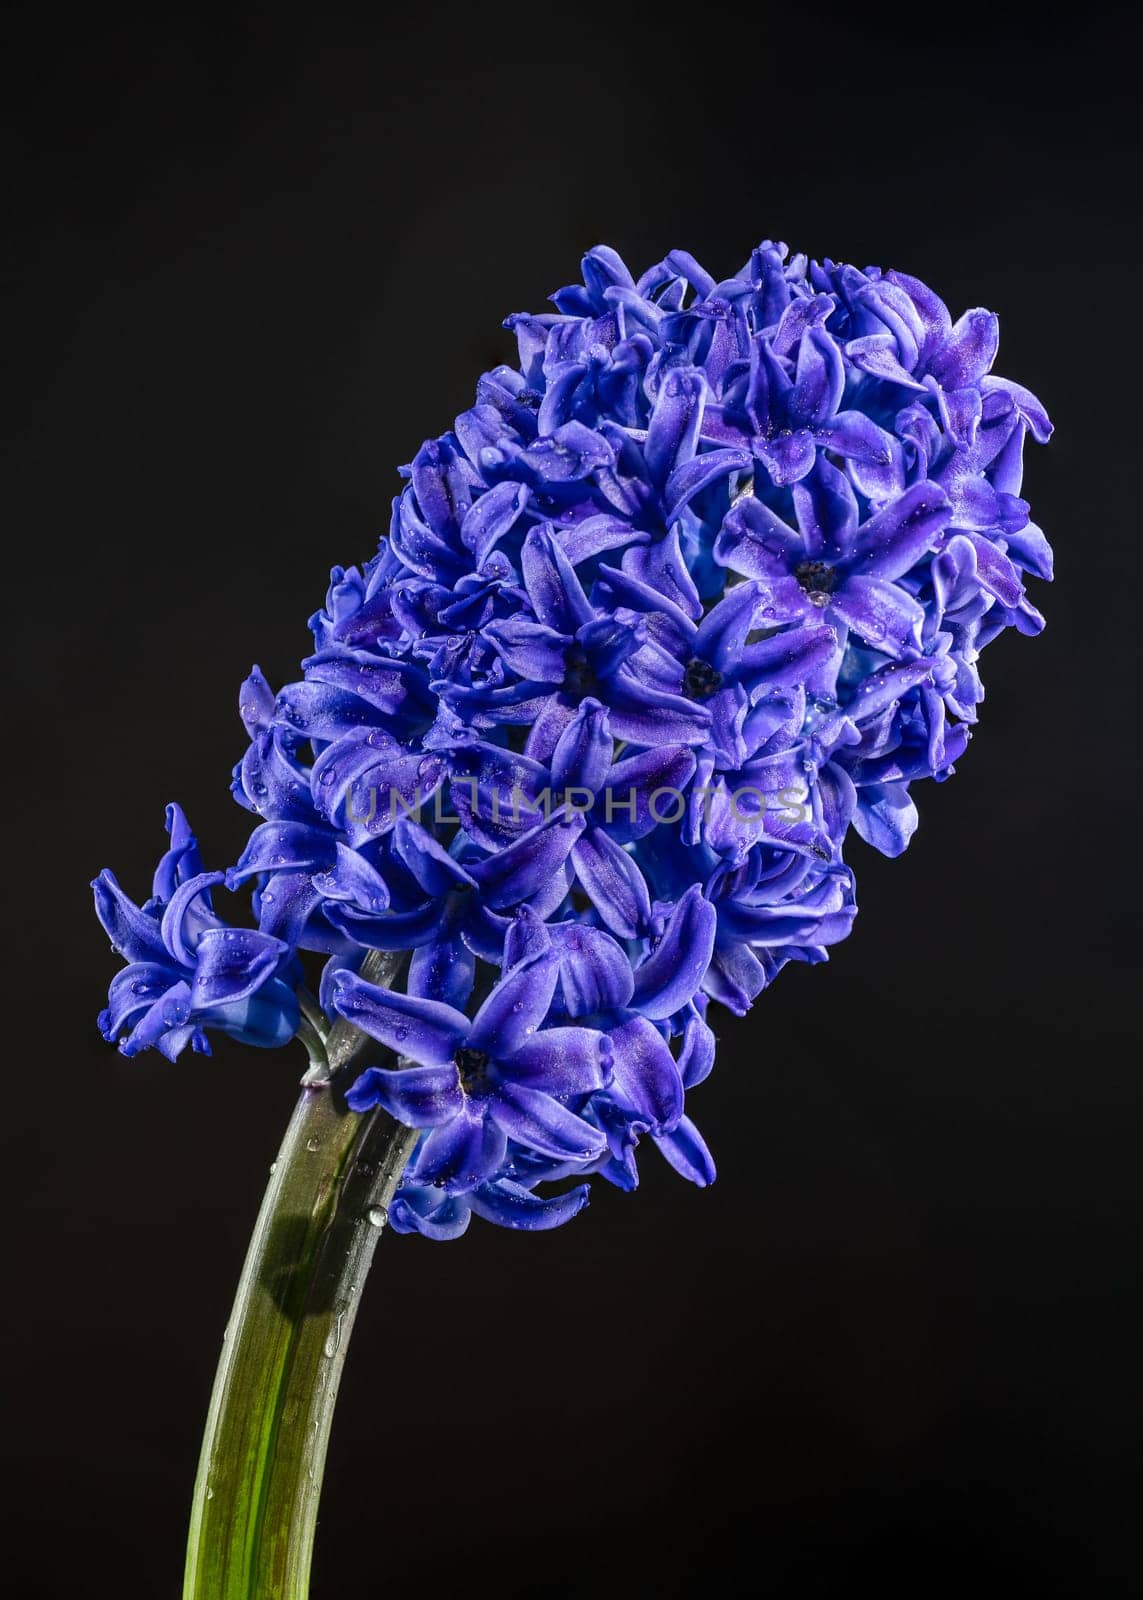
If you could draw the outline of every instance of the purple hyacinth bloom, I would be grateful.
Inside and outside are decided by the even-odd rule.
[[[710,1183],[715,1165],[687,1111],[714,1060],[717,1007],[741,1016],[789,962],[823,963],[856,915],[853,836],[889,857],[902,853],[918,825],[917,781],[951,776],[980,720],[982,651],[1007,627],[1032,636],[1044,626],[1026,584],[1052,577],[1052,553],[1023,496],[1023,446],[1052,432],[1042,405],[1025,387],[995,374],[999,321],[980,307],[958,317],[916,276],[799,256],[764,240],[736,274],[720,279],[679,250],[637,276],[606,246],[585,256],[581,282],[556,291],[551,311],[509,317],[518,355],[479,378],[473,405],[415,453],[378,552],[361,568],[334,567],[300,679],[275,693],[256,667],[239,695],[250,747],[234,772],[234,796],[259,819],[226,884],[251,887],[260,933],[239,937],[225,993],[211,966],[223,938],[208,898],[218,876],[168,862],[156,907],[128,911],[109,877],[98,892],[134,965],[114,983],[107,1027],[173,1052],[246,1009],[244,1027],[277,1038],[295,1012],[284,974],[297,949],[327,956],[321,1001],[408,1062],[368,1067],[350,1091],[354,1106],[380,1105],[421,1134],[391,1216],[397,1230],[456,1238],[474,1214],[517,1228],[557,1226],[583,1206],[588,1177],[634,1188],[637,1150],[652,1145],[691,1182]],[[409,952],[402,994],[355,978],[369,952]]]
[[[429,1135],[422,1135],[400,1188],[388,1212],[389,1223],[397,1233],[417,1233],[434,1240],[453,1240],[466,1232],[472,1215],[518,1231],[547,1231],[570,1220],[588,1204],[591,1192],[586,1182],[545,1197],[532,1192],[537,1184],[567,1176],[568,1164],[544,1158],[534,1158],[527,1171],[519,1170],[524,1160],[509,1160],[509,1170],[514,1176],[502,1176],[462,1193],[451,1192],[435,1182],[420,1181],[419,1158]]]
[[[583,828],[583,821],[555,813],[490,855],[473,845],[458,855],[451,854],[425,829],[403,817],[393,830],[394,854],[419,892],[411,905],[379,915],[367,915],[351,904],[326,905],[326,917],[350,940],[366,949],[412,950],[408,986],[420,996],[463,1007],[475,982],[477,957],[499,964],[512,914],[527,906],[548,915],[568,893],[568,881],[561,871]]]
[[[378,1041],[418,1064],[402,1069],[371,1068],[359,1077],[348,1096],[352,1109],[362,1112],[378,1104],[409,1126],[432,1129],[417,1160],[417,1178],[464,1192],[494,1177],[506,1157],[508,1138],[547,1157],[589,1162],[604,1148],[601,1135],[565,1104],[603,1088],[611,1076],[611,1047],[605,1036],[588,1028],[541,1028],[555,993],[559,961],[551,951],[527,958],[507,973],[472,1018],[444,1003],[377,987],[346,973],[333,980],[332,1001],[336,1011]]]
[[[111,871],[103,870],[93,883],[97,913],[115,948],[129,963],[111,984],[108,1006],[98,1020],[103,1035],[129,1057],[154,1046],[173,1061],[189,1043],[195,1051],[210,1053],[205,1029],[217,1029],[253,1046],[272,1047],[288,1042],[298,1027],[297,975],[289,945],[263,932],[227,926],[212,910],[210,890],[224,882],[224,873],[202,871],[196,842],[181,808],[172,804],[166,813],[170,844],[155,873],[152,897],[141,909],[125,895]]]
[[[887,506],[860,523],[857,497],[850,480],[823,460],[811,479],[793,489],[798,528],[793,530],[762,501],[752,497],[740,501],[727,515],[715,547],[715,557],[733,570],[756,580],[759,587],[758,615],[767,622],[779,624],[821,619],[852,630],[866,643],[897,658],[918,645],[925,612],[916,598],[894,583],[913,569],[950,521],[951,507],[940,486],[926,481],[915,484]]]
[[[640,745],[668,739],[679,742],[701,742],[709,727],[709,715],[681,694],[655,689],[634,674],[632,659],[646,641],[643,630],[591,605],[564,549],[548,531],[536,530],[526,538],[519,558],[531,614],[523,613],[485,628],[485,635],[518,683],[505,689],[498,684],[489,690],[441,682],[443,698],[460,710],[517,720],[520,706],[540,701],[545,704],[545,728],[552,741],[585,697],[599,696],[607,702],[616,735]]]

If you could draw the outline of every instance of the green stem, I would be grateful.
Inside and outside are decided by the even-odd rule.
[[[346,1109],[341,1086],[354,1075],[346,1069],[364,1036],[340,1022],[328,1036],[331,1081],[304,1088],[274,1166],[244,1265],[215,1381],[195,1487],[183,1595],[185,1600],[306,1600],[314,1531],[334,1404],[359,1298],[386,1215],[416,1136],[379,1111],[361,1117]],[[395,973],[379,961],[366,976],[390,983]]]

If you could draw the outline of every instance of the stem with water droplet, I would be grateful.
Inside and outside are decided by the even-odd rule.
[[[417,1135],[378,1111],[359,1117],[345,1106],[344,1090],[357,1071],[350,1064],[365,1038],[343,1021],[331,1030],[327,1046],[331,1080],[304,1087],[274,1167],[244,1265],[215,1381],[195,1487],[183,1594],[185,1600],[306,1600],[314,1531],[332,1415],[356,1310],[385,1215]],[[366,977],[391,984],[400,958],[376,958]]]

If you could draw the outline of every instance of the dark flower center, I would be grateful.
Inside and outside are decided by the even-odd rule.
[[[837,574],[834,568],[823,562],[806,560],[802,562],[795,568],[794,575],[797,581],[812,603],[816,606],[824,608],[837,583]]]
[[[563,693],[578,699],[594,694],[598,687],[598,682],[594,671],[582,646],[574,642],[565,652],[565,675],[562,687]]]
[[[461,1047],[455,1053],[454,1062],[458,1069],[462,1085],[467,1091],[479,1085],[485,1077],[489,1059],[488,1055],[483,1051],[469,1047]]]
[[[691,659],[686,665],[683,682],[683,693],[687,698],[697,701],[707,700],[722,684],[722,674],[707,661],[697,657]]]

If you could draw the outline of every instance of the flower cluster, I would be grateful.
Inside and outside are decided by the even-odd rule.
[[[820,962],[853,922],[855,885],[842,851],[849,829],[887,856],[903,851],[917,823],[912,780],[949,776],[978,716],[980,650],[1006,626],[1035,634],[1044,622],[1025,594],[1024,575],[1050,578],[1051,551],[1020,496],[1023,439],[1047,440],[1051,424],[1028,390],[992,374],[998,319],[977,309],[956,320],[923,282],[899,272],[808,261],[766,241],[738,275],[720,282],[678,251],[635,280],[613,250],[595,248],[549,314],[510,317],[520,358],[481,377],[474,406],[416,454],[378,554],[364,568],[335,569],[302,680],[274,693],[256,668],[240,696],[250,747],[235,774],[235,797],[261,819],[226,886],[252,885],[259,932],[221,929],[179,815],[151,904],[138,912],[105,876],[98,893],[106,927],[134,964],[117,980],[104,1032],[175,1054],[207,1025],[274,1043],[297,1025],[289,968],[298,949],[327,955],[321,1003],[388,1048],[399,1064],[367,1068],[349,1092],[355,1110],[380,1105],[422,1135],[391,1216],[397,1229],[453,1238],[475,1213],[517,1228],[557,1225],[586,1202],[584,1184],[538,1195],[540,1184],[593,1174],[630,1189],[644,1138],[694,1183],[710,1182],[714,1166],[683,1099],[713,1066],[712,999],[741,1015],[788,961]],[[411,951],[404,992],[375,986],[360,974],[368,951]]]
[[[116,1039],[127,1057],[155,1047],[173,1061],[189,1043],[198,1053],[211,1053],[205,1030],[208,1026],[263,1048],[286,1044],[299,1027],[298,985],[303,974],[289,944],[265,932],[228,927],[214,912],[210,891],[224,884],[225,873],[203,871],[196,841],[179,805],[170,805],[166,820],[171,842],[154,875],[152,896],[141,908],[128,898],[111,872],[105,869],[93,883],[97,915],[112,940],[112,948],[129,962],[111,983],[108,1007],[99,1015],[99,1028],[109,1042]]]

